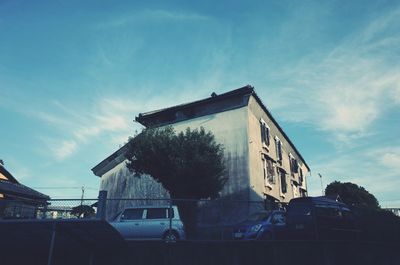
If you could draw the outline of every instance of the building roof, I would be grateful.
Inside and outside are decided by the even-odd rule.
[[[286,139],[288,142],[304,163],[308,170],[311,170],[302,156],[295,146],[274,118],[271,113],[263,103],[256,93],[253,86],[247,85],[246,86],[218,95],[214,93],[208,98],[184,104],[182,104],[170,107],[144,113],[141,113],[134,119],[138,122],[147,127],[152,124],[152,120],[154,120],[166,113],[174,113],[196,107],[202,105],[206,105],[212,103],[219,102],[231,98],[249,96],[253,96],[261,107],[267,114],[271,120]],[[243,105],[236,105],[237,108]]]
[[[19,183],[1,164],[0,167],[0,173],[7,177],[8,180],[4,180],[0,179],[0,193],[11,196],[23,199],[36,200],[45,201],[50,199],[50,197],[35,190],[24,185]]]
[[[207,105],[211,103],[219,102],[227,99],[241,97],[254,93],[253,87],[249,85],[242,87],[219,95],[212,93],[210,97],[205,99],[200,100],[161,109],[143,113],[141,113],[134,119],[146,127],[148,127],[151,125],[153,120],[158,117],[167,113],[176,113],[176,112],[194,108],[194,107]],[[241,107],[247,104],[246,102],[241,102],[246,104],[235,104],[234,108],[235,107]],[[210,113],[204,113],[205,116]]]
[[[253,96],[257,102],[266,113],[272,121],[304,163],[308,170],[311,170],[300,153],[280,126],[255,92],[254,87],[248,85],[219,95],[212,93],[210,97],[204,99],[191,102],[157,110],[141,113],[134,119],[146,127],[156,127],[174,123],[178,121],[159,121],[164,117],[175,117],[175,114],[179,112],[184,112],[196,108],[198,108],[221,102],[228,101],[230,103],[219,108],[215,108],[207,112],[203,112],[196,117],[203,115],[230,110],[237,108],[246,106],[248,103],[248,97]],[[97,165],[92,168],[93,173],[99,177],[106,172],[114,167],[125,159],[124,154],[128,145],[126,143],[125,145],[112,154]],[[229,101],[237,98],[241,99],[245,98],[247,100]],[[181,119],[181,120],[194,118],[192,117],[188,116]]]

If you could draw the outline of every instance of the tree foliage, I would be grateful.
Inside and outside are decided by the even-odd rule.
[[[169,193],[174,202],[179,208],[181,217],[186,229],[186,235],[190,237],[194,235],[196,230],[197,210],[197,199],[216,198],[227,180],[223,156],[223,149],[222,145],[217,143],[212,133],[206,131],[202,128],[194,130],[187,128],[185,132],[176,133],[171,126],[159,129],[145,129],[138,135],[130,140],[128,144],[128,150],[126,154],[128,169],[137,176],[144,174],[150,175],[164,187]],[[175,199],[191,199],[184,201]]]
[[[71,213],[79,218],[83,217],[84,218],[92,217],[95,215],[95,211],[92,206],[86,205],[79,205],[74,207],[73,206]]]
[[[205,132],[204,128],[193,130],[187,128],[185,132],[176,133],[172,127],[167,127],[160,129],[144,129],[140,134],[135,137],[130,139],[126,158],[128,159],[127,166],[132,173],[133,171],[137,177],[143,174],[147,174],[153,177],[156,181],[160,182],[165,189],[168,190],[172,198],[187,199],[216,198],[226,182],[225,169],[223,157],[223,148],[221,144],[216,143],[214,136],[211,132]]]
[[[370,193],[362,187],[350,182],[342,183],[338,181],[334,181],[327,186],[325,192],[326,196],[334,196],[339,195],[342,201],[348,205],[351,206],[365,207],[373,209],[377,209],[380,207],[378,201],[375,196]]]

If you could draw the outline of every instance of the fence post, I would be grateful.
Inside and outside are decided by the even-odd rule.
[[[168,215],[169,219],[169,237],[171,237],[172,233],[172,218],[173,210],[172,206],[173,202],[172,203],[172,198],[170,198],[169,203],[169,211]]]
[[[107,191],[105,190],[100,190],[99,193],[98,200],[97,213],[96,217],[99,219],[104,220],[106,219],[106,207],[107,195]]]

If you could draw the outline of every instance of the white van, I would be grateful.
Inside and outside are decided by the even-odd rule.
[[[184,227],[180,217],[178,209],[176,206],[172,206],[172,211],[169,206],[142,206],[140,207],[132,207],[126,208],[116,216],[116,217],[110,224],[117,230],[118,230],[123,237],[128,240],[164,240],[169,242],[184,239],[185,237]]]

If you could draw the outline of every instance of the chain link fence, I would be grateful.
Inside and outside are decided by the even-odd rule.
[[[138,224],[140,218],[140,226],[145,230],[157,220],[166,227],[163,229],[171,229],[167,224],[173,224],[177,222],[181,222],[191,239],[218,240],[223,239],[223,240],[232,239],[233,228],[243,221],[253,213],[265,211],[266,206],[264,201],[248,201],[216,199],[217,200],[184,200],[164,198],[153,199],[117,198],[112,199],[52,199],[45,202],[38,203],[19,200],[0,200],[0,220],[23,219],[92,219],[96,218],[100,219],[104,219],[112,223],[119,221],[123,221],[127,226],[131,221],[132,225]],[[124,216],[125,220],[121,220],[121,216],[126,209],[134,209],[136,208],[143,209],[140,216],[130,219]],[[156,209],[168,209],[157,216],[151,216],[151,214],[156,212]],[[167,212],[173,207],[177,209],[177,213],[172,215]],[[153,229],[161,229],[160,227],[155,228],[153,224]],[[196,231],[191,233],[187,230]]]
[[[54,199],[43,202],[23,200],[13,199],[8,199],[6,200],[0,200],[0,220],[23,219],[64,219],[87,218],[96,218],[98,199]]]

